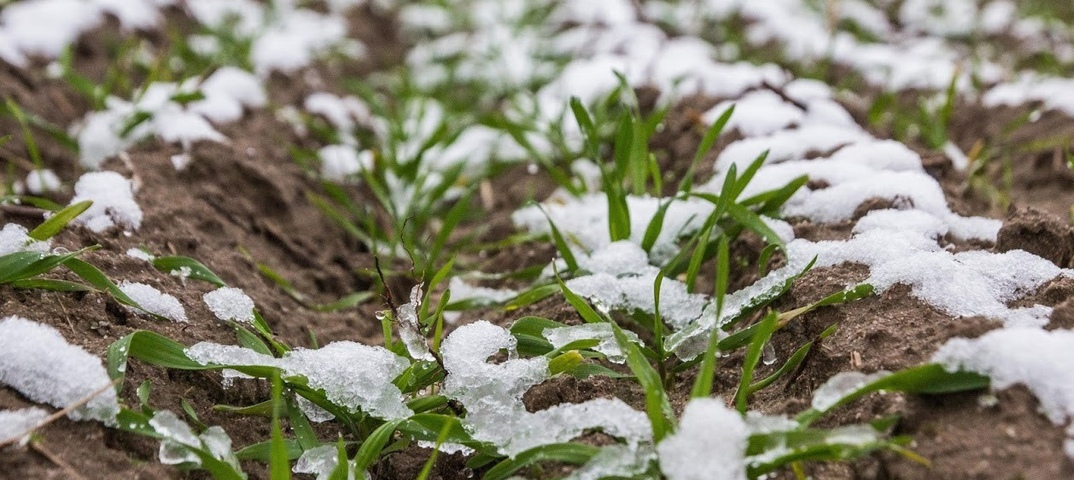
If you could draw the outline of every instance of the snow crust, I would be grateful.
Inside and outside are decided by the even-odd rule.
[[[83,399],[99,389],[112,383],[100,359],[78,346],[69,344],[55,328],[19,317],[10,316],[0,320],[0,382],[14,389],[30,400],[51,405],[57,408],[65,408]],[[84,405],[71,411],[67,416],[73,420],[95,420],[114,426],[119,407],[114,389],[108,388]]]
[[[233,321],[245,323],[251,323],[255,320],[253,300],[240,289],[232,287],[222,287],[204,295],[203,300],[217,318],[223,321]]]
[[[120,290],[148,312],[167,318],[175,322],[187,322],[188,319],[184,308],[177,298],[169,294],[163,293],[151,286],[143,283],[124,281],[118,285]]]

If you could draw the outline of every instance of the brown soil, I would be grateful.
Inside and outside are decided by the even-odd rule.
[[[99,356],[118,338],[137,329],[154,330],[187,345],[200,341],[233,342],[233,331],[215,319],[200,299],[211,286],[170,276],[124,254],[131,247],[144,247],[155,253],[185,255],[200,260],[230,284],[248,292],[273,330],[289,345],[304,346],[344,339],[381,343],[381,328],[373,313],[385,306],[378,300],[338,313],[318,312],[284,294],[278,286],[257,273],[261,261],[285,277],[314,304],[328,303],[350,293],[380,288],[368,272],[374,257],[307,201],[306,193],[321,188],[289,155],[288,146],[305,142],[267,112],[252,112],[238,123],[221,128],[232,142],[196,144],[189,169],[176,173],[169,159],[179,148],[150,141],[132,150],[129,162],[114,161],[106,166],[136,180],[140,188],[135,196],[147,215],[141,229],[129,236],[118,233],[98,235],[76,228],[59,235],[56,244],[71,249],[100,244],[84,257],[114,279],[146,282],[178,297],[187,309],[189,324],[165,323],[134,314],[103,294],[68,294],[0,288],[0,314],[24,316],[56,327],[68,340]],[[933,463],[929,469],[890,452],[849,463],[807,467],[817,479],[956,479],[1073,478],[1074,467],[1062,450],[1063,433],[1037,412],[1037,399],[1019,386],[989,397],[984,391],[945,396],[875,395],[837,411],[823,426],[860,422],[891,414],[902,417],[894,433],[914,436],[913,450]],[[1064,162],[1074,121],[1051,111],[1037,121],[1009,128],[1027,109],[992,109],[965,105],[955,108],[954,140],[967,151],[980,139],[995,149],[999,161],[980,170],[993,182],[1001,180],[1003,161],[1011,165],[1010,213],[1003,211],[995,197],[983,198],[964,175],[953,171],[938,154],[919,146],[931,173],[941,180],[956,212],[1007,216],[995,250],[1023,249],[1070,267],[1074,258],[1069,212],[1074,200],[1074,178]],[[912,298],[907,287],[897,286],[884,293],[843,306],[821,308],[796,320],[774,336],[773,343],[781,360],[834,323],[838,332],[818,343],[798,371],[754,396],[752,406],[770,414],[794,414],[807,408],[813,391],[837,372],[895,370],[926,362],[938,346],[954,336],[974,337],[999,326],[983,318],[951,318]],[[204,478],[204,474],[179,471],[156,462],[156,442],[89,423],[62,419],[41,430],[37,449],[10,449],[0,456],[0,471],[13,478],[71,478],[72,470],[87,478]],[[171,371],[131,362],[122,400],[136,405],[135,388],[144,381],[152,382],[151,405],[179,412],[181,398],[190,402],[204,423],[224,426],[238,448],[268,438],[267,421],[212,411],[213,405],[248,405],[266,399],[264,384],[243,381],[224,389],[217,374]],[[269,87],[274,104],[296,104],[311,87],[339,92],[341,81],[396,63],[404,48],[390,19],[373,19],[366,13],[352,17],[352,30],[372,48],[368,61],[355,64],[318,64],[309,75],[273,78]],[[460,230],[486,243],[513,234],[508,215],[525,200],[542,198],[554,190],[554,183],[519,166],[492,181],[490,200],[474,199],[482,217]],[[63,83],[45,78],[40,69],[20,70],[0,64],[0,89],[27,109],[58,125],[69,125],[90,107]],[[690,98],[677,105],[653,143],[671,186],[684,171],[704,133],[699,115],[719,99]],[[643,393],[633,382],[602,377],[556,377],[530,390],[524,400],[532,412],[560,404],[613,396],[644,409]],[[773,307],[786,310],[807,304],[865,279],[869,272],[862,265],[842,265],[810,271]],[[526,244],[470,253],[459,261],[485,272],[509,272],[548,261],[556,252],[547,244]],[[570,323],[580,322],[572,307],[556,296],[515,311],[488,309],[464,313],[461,323],[485,318],[502,325],[529,314]],[[1060,280],[1044,287],[1028,300],[1056,307],[1052,327],[1074,328],[1074,284]],[[387,456],[373,468],[374,479],[414,479],[430,452],[414,447]],[[70,184],[80,173],[75,156],[54,141],[40,141],[45,163]],[[76,60],[89,71],[99,68],[110,37],[107,28],[82,40]],[[854,222],[820,225],[794,220],[795,235],[813,240],[844,239]],[[737,352],[721,359],[714,392],[728,399],[736,388],[743,354]],[[734,254],[747,264],[734,282],[739,287],[756,279],[758,239],[746,236],[734,245]],[[441,455],[430,478],[450,480],[481,476],[467,469],[462,455]],[[0,149],[4,164],[21,178],[31,167],[18,137]],[[695,372],[676,378],[671,393],[674,408],[682,410]],[[0,210],[0,221],[34,225],[38,220],[20,209]],[[22,408],[32,404],[9,389],[0,389],[0,408]],[[736,136],[731,132],[709,153],[696,178],[707,179],[712,159]],[[857,216],[890,205],[872,200],[858,209]],[[265,478],[264,466],[246,462],[251,478]],[[0,132],[18,132],[13,120],[0,117]],[[414,280],[401,279],[391,287],[398,296]],[[326,425],[321,438],[335,438],[336,430]],[[70,191],[53,198],[65,203]],[[774,367],[762,367],[758,375],[769,374]],[[788,471],[775,478],[793,478]]]

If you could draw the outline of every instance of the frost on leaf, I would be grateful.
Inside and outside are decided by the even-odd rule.
[[[161,292],[155,288],[146,284],[124,281],[118,285],[120,290],[148,312],[178,322],[184,322],[188,320],[184,308],[175,297]]]
[[[217,318],[223,321],[232,321],[246,323],[251,323],[255,320],[253,300],[240,289],[232,287],[222,287],[204,295],[203,300]]]
[[[429,348],[427,341],[420,331],[420,323],[417,312],[423,295],[422,285],[418,284],[412,288],[408,302],[398,307],[396,314],[398,323],[398,332],[410,356],[417,360],[431,361],[435,360]]]
[[[736,412],[726,407],[721,399],[702,398],[691,400],[685,407],[678,431],[667,437],[657,446],[661,470],[669,480],[746,480],[746,467],[745,456],[749,432],[741,416]]]
[[[134,199],[132,182],[114,172],[90,172],[81,176],[74,186],[75,195],[70,204],[74,204],[87,200],[93,201],[92,205],[72,222],[84,225],[91,230],[99,233],[114,227],[136,230],[140,227],[143,217],[142,211]]]
[[[445,394],[463,403],[468,408],[463,424],[475,439],[495,444],[502,453],[512,457],[526,450],[548,444],[566,442],[591,429],[599,429],[612,436],[626,440],[626,445],[633,450],[651,439],[651,427],[645,414],[635,410],[618,399],[598,399],[578,404],[562,404],[537,412],[528,412],[521,399],[525,391],[548,377],[548,360],[543,357],[517,359],[515,338],[506,330],[485,321],[481,321],[458,328],[445,340],[441,349],[448,374],[445,380]],[[495,364],[489,363],[488,358],[506,350],[508,360]]]
[[[64,409],[112,382],[99,358],[74,345],[69,344],[55,328],[18,317],[11,316],[0,320],[0,382],[13,388],[31,400]],[[91,419],[113,425],[119,409],[114,389],[106,389],[86,404],[71,411],[68,415],[73,420]]]
[[[0,443],[11,441],[16,441],[20,443],[26,442],[29,438],[29,434],[20,438],[17,437],[38,426],[49,416],[49,413],[43,409],[36,407],[32,407],[18,410],[0,410]]]

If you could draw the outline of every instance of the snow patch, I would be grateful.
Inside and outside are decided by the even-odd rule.
[[[188,322],[185,310],[179,301],[174,296],[163,293],[153,287],[143,283],[124,281],[118,285],[119,289],[136,303],[148,312],[171,320],[175,322]]]
[[[80,347],[68,343],[58,331],[52,327],[19,317],[10,316],[0,320],[0,383],[6,384],[31,400],[51,405],[57,408],[65,408],[81,400],[112,382],[98,357],[90,354]],[[114,389],[108,388],[84,405],[71,411],[67,416],[73,420],[96,420],[114,426],[119,407]]]
[[[82,175],[76,183],[74,188],[75,194],[71,201],[71,205],[87,200],[93,201],[92,205],[82,214],[75,218],[72,223],[83,225],[92,231],[99,233],[115,227],[136,230],[140,228],[143,217],[142,211],[134,199],[133,183],[115,172],[91,172]]]
[[[749,432],[743,419],[737,412],[726,407],[721,399],[702,398],[691,400],[684,409],[678,431],[662,440],[657,447],[660,459],[660,470],[671,480],[743,480],[747,477],[745,455]]]
[[[255,320],[253,300],[240,289],[232,287],[222,287],[211,292],[206,293],[203,297],[204,302],[219,320],[251,323]]]

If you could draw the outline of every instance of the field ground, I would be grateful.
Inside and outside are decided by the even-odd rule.
[[[562,253],[550,236],[526,234],[511,216],[531,201],[544,201],[561,187],[553,171],[535,160],[506,162],[455,179],[455,187],[473,187],[471,196],[424,200],[433,213],[393,217],[364,176],[352,173],[344,182],[326,182],[316,151],[341,139],[333,118],[306,111],[298,125],[279,112],[309,109],[308,96],[316,92],[384,99],[391,113],[406,116],[412,99],[430,96],[443,104],[445,118],[495,125],[515,91],[538,91],[553,73],[500,93],[476,80],[437,85],[432,73],[413,66],[413,53],[427,37],[398,7],[362,3],[343,12],[347,38],[357,39],[366,52],[357,59],[321,52],[309,64],[290,72],[263,73],[267,102],[215,127],[227,140],[170,141],[150,135],[99,166],[131,180],[144,218],[139,227],[98,232],[73,224],[53,238],[53,246],[71,250],[100,245],[79,256],[115,281],[143,282],[177,298],[189,320],[175,323],[134,311],[105,291],[65,292],[0,285],[0,315],[22,317],[54,327],[70,342],[103,359],[111,343],[137,330],[151,330],[187,346],[200,342],[235,344],[233,326],[218,320],[202,299],[214,285],[163,272],[127,253],[132,248],[198,260],[231,286],[243,289],[280,343],[308,349],[346,339],[373,346],[386,343],[378,312],[405,303],[408,293],[456,255],[451,275],[483,287],[523,291],[540,282],[517,272],[538,270]],[[995,240],[941,236],[935,241],[947,252],[1026,250],[1063,268],[1074,267],[1074,172],[1069,165],[1074,129],[1072,115],[1041,100],[1000,106],[983,101],[986,86],[966,85],[950,95],[946,121],[919,117],[945,98],[943,85],[887,88],[846,64],[794,57],[778,37],[757,43],[744,33],[759,22],[746,10],[695,30],[708,46],[736,42],[731,60],[771,64],[790,78],[815,78],[831,86],[833,102],[870,136],[897,140],[919,155],[924,170],[942,189],[948,208],[958,215],[1002,220]],[[1074,479],[1067,429],[1043,416],[1037,394],[1022,384],[1007,388],[936,395],[890,392],[869,395],[824,417],[816,427],[831,428],[898,415],[887,436],[909,436],[913,457],[888,448],[840,461],[789,463],[766,478],[869,479]],[[938,348],[954,337],[977,338],[1005,324],[981,315],[957,315],[922,298],[911,285],[897,284],[866,298],[809,311],[772,334],[769,353],[778,363],[758,365],[757,379],[769,375],[807,341],[816,343],[799,366],[749,398],[749,409],[769,415],[793,415],[808,409],[816,389],[840,372],[895,372],[930,362]],[[73,185],[87,169],[78,152],[47,127],[63,132],[100,107],[49,59],[38,55],[22,66],[0,60],[0,93],[33,119],[28,130],[43,164],[37,165],[13,108],[0,117],[2,179],[9,196],[28,172],[43,167],[55,172],[62,185],[39,196],[65,206],[74,197]],[[0,470],[16,478],[208,478],[208,473],[160,464],[157,440],[93,422],[62,418],[38,430],[28,446],[8,447],[0,457]],[[221,65],[163,73],[130,60],[140,54],[161,57],[177,52],[176,43],[204,29],[181,3],[164,8],[159,26],[131,30],[111,15],[78,36],[69,49],[69,69],[83,79],[134,95],[142,83],[200,75]],[[225,387],[219,372],[169,369],[131,360],[118,398],[123,406],[140,406],[139,385],[149,381],[148,406],[179,413],[187,404],[201,424],[223,426],[236,450],[272,437],[270,419],[214,409],[218,405],[249,406],[271,398],[271,382],[243,379]],[[648,144],[661,171],[665,195],[673,195],[713,119],[703,117],[716,104],[766,90],[795,103],[781,84],[766,83],[727,96],[699,93],[659,96],[660,85],[631,84],[643,117],[668,104],[667,116]],[[982,56],[1013,72],[1038,70],[1043,78],[1062,78],[1074,71],[1074,59],[1049,58],[1007,33],[937,36],[967,68]],[[618,398],[639,411],[646,411],[646,391],[629,377],[556,375],[529,389],[522,399],[529,412],[601,398]],[[769,306],[780,313],[807,305],[871,278],[868,264],[850,262],[812,268]],[[505,327],[528,315],[576,326],[584,322],[575,308],[559,293],[518,308],[474,304],[449,317],[444,333],[480,319]],[[916,207],[912,198],[884,193],[857,205],[851,216],[830,221],[785,215],[795,238],[814,242],[851,240],[861,219],[872,212]],[[1074,329],[1074,277],[1064,273],[1005,302],[1008,308],[1050,306],[1046,331]],[[322,200],[340,191],[374,219],[385,238],[404,237],[403,244],[375,252],[365,238],[326,213]],[[748,230],[730,242],[730,293],[761,280],[758,260],[770,240]],[[368,469],[372,479],[417,479],[432,450],[403,442],[397,451],[384,454]],[[735,396],[746,352],[740,348],[718,358],[712,395],[729,400]],[[368,119],[355,118],[357,143],[384,163],[393,157],[375,119],[385,114],[374,108]],[[717,160],[733,144],[755,136],[739,127],[727,129],[696,170],[699,186],[719,171]],[[489,467],[467,468],[467,455],[441,453],[427,479],[481,478]],[[413,259],[427,254],[455,201],[468,202],[436,265]],[[668,398],[676,416],[688,404],[698,367],[668,377]],[[0,206],[0,222],[36,227],[42,220],[40,207],[8,201]],[[518,473],[540,478],[559,478],[574,471],[568,462],[549,461]],[[361,440],[337,421],[313,425],[321,441]],[[891,39],[926,36],[899,21],[897,2],[878,2],[896,30]],[[0,388],[0,409],[25,409],[36,404],[13,388]],[[659,26],[669,37],[691,35],[691,29],[654,18],[655,7],[639,20]],[[711,261],[701,266],[696,291],[712,292],[718,268]],[[624,327],[651,341],[654,336],[624,312],[612,312]],[[250,478],[270,478],[267,463],[245,459],[241,465]],[[829,150],[792,153],[784,160],[823,159],[837,153],[843,144]],[[1066,24],[1047,40],[1074,48],[1074,29]],[[589,431],[578,441],[601,447],[617,441],[610,436]],[[970,166],[961,170],[949,160],[951,146],[969,154]],[[597,21],[581,17],[553,25],[563,31]],[[77,274],[58,267],[48,278],[82,282]],[[359,302],[339,308],[317,308],[363,292]],[[550,163],[565,172],[572,159],[552,151]],[[591,361],[626,375],[630,369],[595,356]],[[1053,2],[1027,2],[1025,15],[1038,14]],[[1045,13],[1074,24],[1074,12],[1057,9]],[[776,252],[768,272],[788,262],[785,254]],[[662,2],[608,2],[609,9]],[[331,10],[318,2],[298,2],[322,14]],[[0,19],[19,2],[0,2]],[[189,154],[189,165],[177,171],[174,160]],[[822,192],[827,185],[814,179],[805,188]],[[484,151],[476,147],[462,156],[472,161]],[[429,298],[435,308],[446,281]],[[549,62],[564,69],[570,58]],[[860,29],[843,21],[843,32]],[[744,322],[760,322],[763,311]]]

